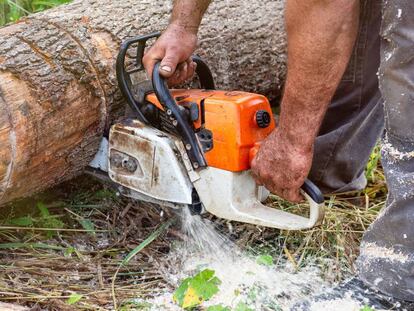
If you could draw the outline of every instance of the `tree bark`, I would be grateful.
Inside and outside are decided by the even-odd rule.
[[[164,29],[167,25],[171,6],[170,1],[151,0],[125,1],[99,0],[77,0],[70,4],[32,16],[18,23],[0,29],[0,205],[17,198],[27,196],[80,174],[90,161],[97,149],[103,133],[119,115],[125,104],[118,89],[114,70],[115,60],[120,42],[129,37]],[[258,92],[275,99],[280,93],[280,87],[285,75],[285,40],[283,24],[283,0],[241,0],[237,1],[217,0],[210,7],[201,27],[198,53],[210,64],[219,89],[237,89]]]

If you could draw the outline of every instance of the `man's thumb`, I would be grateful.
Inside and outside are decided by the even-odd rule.
[[[160,66],[160,73],[163,77],[167,78],[171,77],[174,73],[178,64],[179,60],[176,54],[171,52],[167,51],[165,56],[162,60]]]

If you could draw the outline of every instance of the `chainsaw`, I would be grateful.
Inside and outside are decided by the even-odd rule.
[[[111,126],[108,142],[105,146],[106,168],[110,179],[118,185],[122,195],[135,199],[175,208],[190,208],[192,213],[201,213],[208,212],[220,218],[269,227],[291,230],[308,229],[320,223],[323,218],[324,200],[320,190],[311,181],[306,180],[300,191],[310,205],[309,214],[303,216],[267,206],[263,203],[270,194],[266,188],[255,183],[250,170],[250,164],[262,141],[276,128],[269,101],[262,95],[238,91],[216,90],[212,74],[206,63],[198,56],[191,57],[197,65],[196,72],[201,89],[169,89],[165,80],[160,74],[160,63],[155,64],[151,80],[137,81],[137,73],[144,70],[142,59],[148,40],[159,37],[160,33],[151,34],[130,39],[122,43],[116,65],[117,78],[120,89],[131,109],[134,116]]]

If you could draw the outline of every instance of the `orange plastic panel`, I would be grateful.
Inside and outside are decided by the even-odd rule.
[[[275,122],[271,117],[271,124],[266,128],[261,128],[256,124],[255,117],[257,111],[261,110],[265,110],[272,116],[271,107],[266,97],[258,94],[236,91],[217,91],[193,90],[172,90],[171,92],[174,98],[179,99],[178,103],[182,104],[186,102],[196,102],[200,107],[200,101],[204,99],[205,111],[205,128],[213,132],[213,149],[205,154],[208,165],[214,167],[235,172],[245,170],[250,168],[250,162],[249,153],[256,143],[261,141],[271,133],[275,127]],[[147,100],[155,104],[158,108],[162,109],[154,94],[147,95]],[[196,129],[201,126],[200,118],[193,124]]]

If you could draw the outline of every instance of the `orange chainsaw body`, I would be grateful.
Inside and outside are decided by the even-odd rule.
[[[201,105],[203,100],[204,110],[205,111],[204,118],[205,122],[204,127],[212,132],[213,136],[213,148],[205,153],[206,162],[209,166],[235,172],[246,170],[250,168],[250,161],[251,151],[255,149],[255,146],[268,136],[275,129],[275,122],[273,118],[270,105],[266,97],[261,95],[246,92],[236,91],[202,90],[196,89],[181,89],[170,91],[178,104],[185,107],[192,103],[197,103],[201,115]],[[266,127],[260,127],[257,118],[259,110],[267,112],[270,118]],[[147,95],[146,100],[162,110],[163,108],[157,99],[154,93]],[[196,131],[202,127],[202,116],[199,114],[199,118],[193,122],[193,126]]]

